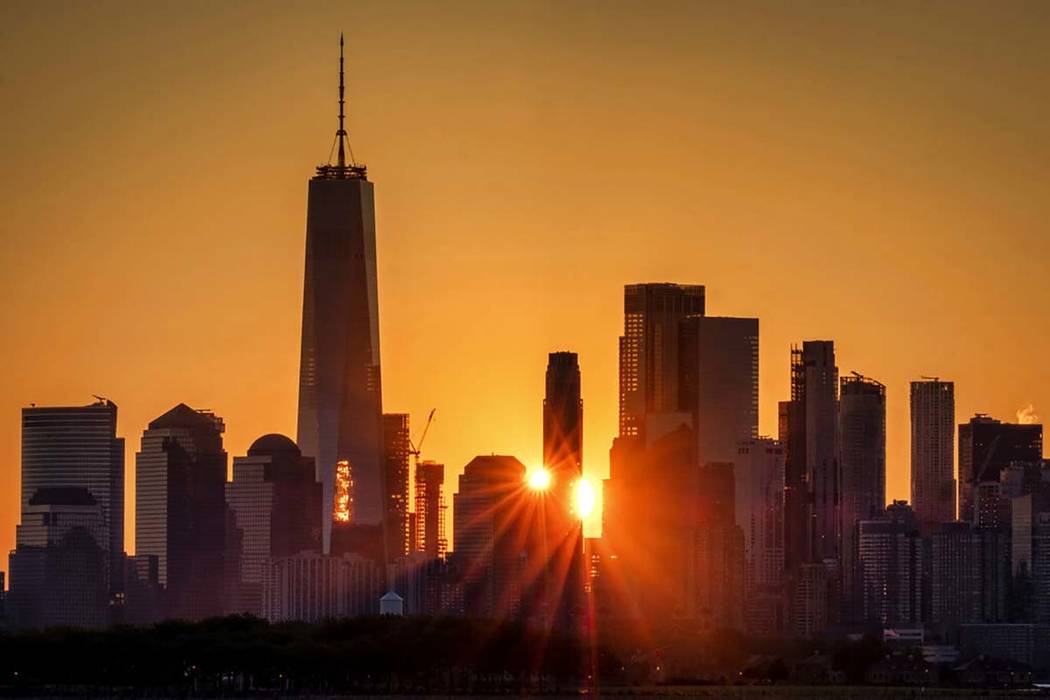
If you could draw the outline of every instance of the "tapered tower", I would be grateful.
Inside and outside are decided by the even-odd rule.
[[[381,526],[383,518],[381,392],[373,184],[368,180],[365,166],[354,161],[345,124],[345,96],[343,62],[343,40],[340,36],[338,128],[333,149],[337,160],[320,166],[309,183],[297,442],[304,455],[314,457],[323,491],[322,513],[324,550],[329,550],[337,463],[346,462],[352,475],[349,518],[356,524]]]

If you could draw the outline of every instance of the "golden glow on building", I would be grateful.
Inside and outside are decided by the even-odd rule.
[[[336,465],[334,504],[333,505],[333,521],[346,523],[351,521],[353,500],[352,495],[353,483],[349,460],[339,460]]]

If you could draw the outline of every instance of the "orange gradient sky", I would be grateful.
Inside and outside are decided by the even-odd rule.
[[[28,404],[85,404],[94,392],[114,399],[128,450],[127,544],[134,547],[134,454],[146,423],[180,401],[223,415],[231,457],[264,432],[295,433],[307,180],[328,154],[335,130],[337,34],[347,32],[351,143],[376,185],[384,409],[412,414],[416,436],[430,407],[439,409],[423,455],[446,463],[449,497],[464,465],[475,453],[506,453],[533,465],[541,456],[541,405],[546,354],[555,350],[578,351],[583,374],[586,474],[605,476],[617,412],[617,348],[624,282],[665,281],[707,284],[709,313],[761,318],[761,429],[776,432],[776,402],[788,394],[789,345],[806,338],[835,339],[841,373],[857,370],[888,385],[888,496],[909,495],[908,381],[926,373],[957,381],[957,418],[981,411],[1010,420],[1023,405],[1049,410],[1050,191],[1050,3],[943,2],[717,3],[631,2],[34,3],[11,0],[0,5],[0,273],[0,494],[0,548],[12,548],[18,514],[19,408]]]

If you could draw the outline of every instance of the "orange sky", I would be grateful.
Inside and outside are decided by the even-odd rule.
[[[146,423],[180,401],[213,409],[227,420],[227,450],[237,456],[262,432],[294,434],[307,178],[327,156],[334,135],[337,33],[347,32],[352,144],[376,185],[384,409],[412,413],[416,432],[430,407],[439,409],[423,456],[448,463],[449,495],[463,466],[475,453],[510,453],[529,465],[541,457],[541,403],[546,352],[565,349],[580,353],[585,401],[585,468],[593,478],[605,476],[617,412],[617,350],[624,282],[667,281],[707,284],[710,314],[757,315],[761,320],[761,428],[776,431],[776,401],[788,394],[789,343],[806,338],[835,339],[842,373],[856,369],[888,385],[889,496],[908,496],[907,382],[923,373],[956,380],[959,419],[979,410],[1006,419],[1028,403],[1048,407],[1050,208],[1050,3],[717,3],[567,2],[467,3],[29,3],[0,3],[0,300],[0,494],[0,548],[10,549],[18,516],[19,408],[27,404],[81,404],[102,393],[120,405],[120,433],[128,440],[128,545],[133,546],[133,456]]]

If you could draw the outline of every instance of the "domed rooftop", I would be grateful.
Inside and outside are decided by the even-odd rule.
[[[289,438],[280,434],[267,434],[254,441],[248,450],[248,456],[262,456],[282,454],[293,454],[297,456],[301,454],[300,450],[294,442]]]

